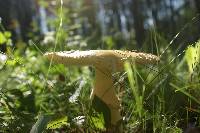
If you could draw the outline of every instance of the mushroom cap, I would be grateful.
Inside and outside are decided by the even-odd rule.
[[[80,51],[76,50],[78,51],[71,51],[53,52],[49,52],[44,54],[44,56],[56,63],[61,63],[67,66],[79,65],[84,66],[88,65],[90,66],[94,66],[99,68],[103,68],[114,71],[119,71],[123,70],[124,65],[123,67],[124,62],[128,60],[132,62],[134,62],[138,64],[152,64],[157,62],[158,60],[159,62],[159,57],[151,54],[136,52],[129,51],[115,50],[96,50]]]
[[[116,95],[115,87],[112,75],[112,72],[121,71],[123,70],[124,66],[124,62],[128,60],[128,61],[137,63],[138,64],[149,64],[156,63],[159,59],[160,58],[156,56],[151,54],[142,53],[129,51],[113,50],[89,50],[87,51],[71,51],[55,52],[51,52],[44,54],[44,56],[56,63],[61,63],[67,66],[78,65],[82,66],[86,65],[93,66],[96,68],[95,73],[94,88],[91,94],[92,97],[95,96],[99,97],[102,101],[106,103],[109,108],[111,112],[111,124],[116,125],[117,122],[122,119],[121,115],[120,114],[120,103],[118,98]]]

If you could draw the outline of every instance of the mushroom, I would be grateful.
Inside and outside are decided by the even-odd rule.
[[[111,116],[111,125],[117,125],[117,122],[122,119],[120,112],[121,106],[118,98],[116,94],[116,88],[114,85],[114,81],[112,75],[114,73],[123,71],[124,67],[124,62],[128,60],[132,61],[139,64],[147,64],[156,63],[159,59],[160,58],[156,56],[151,54],[142,53],[129,51],[113,50],[89,50],[87,51],[73,51],[53,52],[49,52],[44,54],[44,56],[56,63],[61,63],[67,66],[77,65],[80,66],[93,66],[95,69],[95,73],[94,88],[91,93],[91,97],[92,99],[95,95],[99,98],[107,105],[110,110]]]

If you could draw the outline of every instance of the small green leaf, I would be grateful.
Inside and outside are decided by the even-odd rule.
[[[167,131],[169,133],[182,133],[183,132],[182,129],[181,129],[177,127],[170,127],[172,128],[168,128]]]
[[[90,117],[90,123],[93,123],[90,125],[94,125],[95,127],[96,128],[101,130],[105,130],[105,126],[103,125],[105,125],[103,113],[101,113],[96,116],[94,116]]]
[[[6,43],[7,39],[6,38],[2,32],[0,32],[0,45]]]
[[[7,31],[6,32],[5,30],[4,35],[7,39],[11,37],[11,32]]]
[[[112,36],[107,36],[103,38],[104,42],[107,44],[108,48],[109,49],[113,48],[114,44],[114,41]]]
[[[17,62],[15,60],[9,59],[8,59],[6,63],[7,65],[11,66],[15,66]]]
[[[200,61],[200,42],[199,40],[193,48],[193,46],[189,46],[186,51],[185,54],[185,58],[187,62],[189,70],[190,74],[191,72],[192,74],[193,70]]]
[[[47,129],[54,129],[61,128],[63,126],[67,126],[70,124],[66,121],[68,121],[68,117],[67,116],[63,116],[65,117],[59,118],[55,120],[50,121],[47,126]]]
[[[111,113],[109,108],[106,104],[106,103],[103,102],[100,98],[95,95],[93,99],[92,104],[93,108],[99,113],[103,113],[104,120],[105,122],[105,126],[108,127],[111,125]]]

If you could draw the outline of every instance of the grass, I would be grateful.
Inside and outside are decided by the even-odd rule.
[[[92,110],[89,98],[92,82],[93,75],[88,68],[79,69],[77,68],[66,68],[61,65],[53,65],[49,68],[48,62],[47,62],[35,51],[29,51],[26,58],[18,55],[13,55],[17,60],[9,59],[0,72],[1,76],[1,105],[2,107],[0,112],[2,124],[0,125],[3,132],[21,131],[22,132],[30,131],[30,129],[36,127],[41,130],[52,131],[58,130],[82,132],[80,131],[83,130],[89,132],[97,130],[105,130],[103,126],[104,121],[101,116],[99,116]],[[148,66],[144,67],[127,63],[125,65],[126,72],[119,76],[120,78],[124,79],[125,83],[123,92],[122,103],[123,107],[122,112],[124,119],[123,123],[124,131],[131,132],[133,131],[138,132],[180,132],[186,128],[187,128],[187,124],[191,123],[192,119],[196,119],[195,123],[198,125],[199,113],[199,96],[197,92],[199,91],[199,82],[195,83],[189,81],[191,73],[186,66],[188,61],[184,58],[181,66],[177,64],[173,58],[168,65],[161,65],[166,63],[162,61],[154,67]],[[84,82],[80,89],[78,96],[74,102],[70,102],[68,99],[74,94],[79,85],[80,80]],[[74,119],[81,116],[84,118],[81,125],[76,125],[82,120],[76,120]],[[198,75],[193,75],[193,81],[198,81]],[[26,120],[25,117],[32,117]],[[194,69],[193,73],[194,73],[198,70]],[[82,74],[81,79],[78,77]]]

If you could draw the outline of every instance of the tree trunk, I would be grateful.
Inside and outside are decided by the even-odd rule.
[[[169,6],[171,13],[170,20],[169,24],[170,22],[170,27],[171,29],[170,30],[172,35],[176,34],[176,23],[174,17],[175,16],[174,9],[173,0],[170,0],[170,8]]]
[[[158,13],[159,1],[158,0],[146,0],[146,3],[149,9],[151,10],[152,18],[156,27],[159,27],[159,25]]]
[[[19,22],[20,26],[21,36],[23,41],[28,42],[28,40],[32,37],[28,36],[30,35],[28,34],[32,32],[32,28],[31,23],[32,23],[34,14],[33,13],[33,5],[32,0],[19,0],[15,3],[16,5],[16,6],[13,10],[12,12],[16,12],[14,11],[16,8],[17,12],[16,16]]]
[[[194,0],[195,2],[196,8],[198,13],[200,13],[200,1],[198,0]]]
[[[196,11],[199,15],[200,13],[200,0],[194,0],[194,1],[196,8],[197,11]],[[199,30],[200,32],[200,26],[198,26]]]
[[[96,27],[96,21],[95,6],[93,0],[84,0],[83,4],[83,8],[84,6],[86,8],[83,13],[83,17],[84,15],[88,20],[89,25],[89,29],[86,29],[86,33],[88,33],[90,35]]]
[[[118,31],[121,31],[121,23],[120,14],[119,10],[120,10],[118,6],[121,4],[119,0],[112,0],[112,4],[113,16],[112,15],[113,19],[113,25],[114,27],[113,28]]]
[[[140,48],[141,48],[144,41],[145,35],[144,23],[142,11],[140,4],[141,6],[140,0],[132,0],[132,11],[134,22],[135,34],[135,38],[137,43],[137,47]]]

